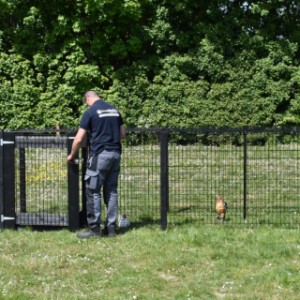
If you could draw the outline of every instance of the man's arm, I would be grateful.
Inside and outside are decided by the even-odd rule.
[[[120,127],[120,139],[125,139],[126,137],[126,131],[124,126],[122,124]]]
[[[71,150],[71,153],[68,155],[67,160],[69,162],[73,161],[78,152],[80,148],[81,147],[86,135],[86,130],[81,128],[80,128],[77,133],[74,139]]]

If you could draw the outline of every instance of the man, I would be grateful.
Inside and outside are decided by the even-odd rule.
[[[107,214],[105,224],[105,233],[109,236],[115,236],[115,232],[118,206],[118,197],[117,188],[120,169],[121,149],[121,139],[125,138],[126,134],[121,114],[117,109],[100,98],[96,92],[91,90],[86,92],[84,96],[86,103],[89,107],[82,116],[80,123],[80,127],[74,139],[70,153],[67,158],[68,162],[72,162],[76,156],[89,130],[90,134],[90,155],[85,176],[87,205],[87,222],[89,227],[87,231],[77,233],[77,238],[88,238],[101,235],[100,225],[101,221],[101,191],[103,187],[104,201],[107,208]]]

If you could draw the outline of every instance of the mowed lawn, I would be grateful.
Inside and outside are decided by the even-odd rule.
[[[157,226],[131,227],[128,231],[121,233],[115,238],[98,238],[87,240],[78,240],[74,233],[66,230],[54,231],[35,231],[28,228],[20,230],[0,230],[0,299],[150,299],[299,299],[300,289],[300,229],[274,228],[264,225],[257,227],[231,227],[226,224],[216,224],[214,225],[191,225],[171,226],[164,232]]]

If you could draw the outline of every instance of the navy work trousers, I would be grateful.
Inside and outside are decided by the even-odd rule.
[[[118,178],[120,171],[120,164],[121,156],[119,152],[115,151],[107,151],[105,150],[98,155],[97,162],[97,169],[91,172],[88,168],[85,176],[86,184],[87,212],[87,221],[89,226],[92,230],[96,230],[100,229],[102,208],[101,199],[101,193],[103,189],[104,200],[107,210],[107,214],[105,224],[108,227],[116,224],[118,205]]]

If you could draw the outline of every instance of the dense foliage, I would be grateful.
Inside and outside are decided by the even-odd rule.
[[[300,70],[299,66],[300,14],[300,4],[296,1],[268,0],[261,1],[207,0],[62,0],[0,0],[0,128],[16,129],[21,128],[51,128],[58,122],[64,127],[77,127],[80,114],[85,108],[82,102],[83,92],[88,89],[98,89],[104,98],[117,105],[122,112],[128,127],[260,126],[269,126],[300,123]]]

